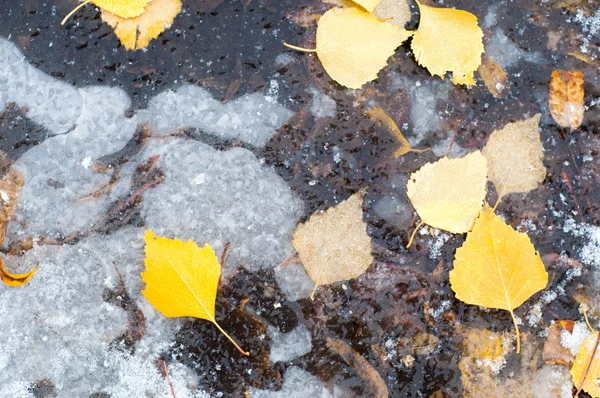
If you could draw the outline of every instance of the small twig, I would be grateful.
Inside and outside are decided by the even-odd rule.
[[[167,364],[165,360],[163,360],[163,365],[165,373],[173,398],[176,398],[175,392],[173,387],[171,381],[168,370]]]
[[[224,248],[221,256],[220,263],[221,268],[223,268],[225,261],[227,255],[229,250],[230,245],[230,241],[227,241],[224,246]]]

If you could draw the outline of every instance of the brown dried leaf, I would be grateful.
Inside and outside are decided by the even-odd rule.
[[[549,102],[551,114],[554,119],[560,126],[565,128],[569,127],[572,131],[577,129],[582,124],[584,115],[584,90],[583,86],[584,82],[584,77],[583,73],[558,70],[552,72],[549,90]]]
[[[510,82],[505,72],[501,66],[493,60],[484,54],[482,58],[482,63],[478,70],[480,76],[483,80],[490,93],[496,98],[504,98],[510,91]]]
[[[561,345],[561,335],[563,331],[570,333],[572,333],[575,322],[573,321],[557,321],[548,327],[548,334],[545,341],[542,355],[543,359],[546,364],[557,364],[564,365],[571,367],[575,358],[575,357],[570,350]]]
[[[294,234],[292,242],[307,272],[317,286],[324,285],[355,278],[364,273],[373,261],[373,257],[371,253],[371,240],[366,230],[366,224],[363,220],[362,201],[362,195],[358,193],[323,213],[315,214],[305,223],[298,226]]]
[[[10,167],[7,173],[0,178],[0,244],[4,239],[7,225],[16,209],[18,195],[19,195],[23,181],[23,176],[21,172],[13,167]],[[0,164],[11,164],[5,153],[0,153]]]

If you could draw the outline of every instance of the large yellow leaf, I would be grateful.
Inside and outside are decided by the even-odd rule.
[[[135,18],[130,18],[126,19],[109,12],[102,12],[102,19],[114,29],[115,33],[119,38],[124,47],[128,50],[137,50],[145,48],[149,45],[150,41],[158,37],[166,29],[170,27],[177,15],[181,12],[182,6],[181,0],[153,0],[148,5],[145,12],[141,15]]]
[[[407,186],[407,194],[423,223],[455,233],[464,233],[470,230],[483,204],[486,192],[487,176],[487,161],[479,150],[457,159],[450,159],[445,157],[433,163],[426,164],[410,176]]]
[[[211,246],[207,244],[201,249],[191,239],[186,242],[175,239],[170,239],[154,235],[150,229],[145,232],[145,270],[141,275],[146,286],[142,293],[153,306],[157,310],[167,317],[178,317],[189,316],[209,320],[229,339],[242,354],[247,355],[237,344],[220,326],[216,321],[214,313],[217,289],[221,273],[221,267]]]
[[[387,60],[402,43],[412,35],[412,33],[391,24],[382,21],[368,12],[357,8],[333,8],[329,10],[319,19],[316,37],[316,49],[309,50],[284,43],[288,47],[301,51],[316,52],[324,68],[332,79],[344,86],[355,89],[359,88],[364,84],[377,78],[378,72],[387,65]]]
[[[541,114],[537,114],[525,120],[507,124],[504,128],[493,132],[482,152],[488,161],[488,172],[489,178],[494,184],[499,196],[498,201],[505,195],[510,193],[527,192],[537,188],[538,184],[544,180],[546,173],[546,169],[542,162],[544,155],[538,127]]]
[[[293,236],[293,244],[308,274],[315,283],[315,291],[318,286],[351,279],[358,277],[369,267],[373,260],[371,252],[371,240],[366,231],[366,224],[363,220],[362,203],[362,194],[356,194],[321,214],[315,214],[305,223],[298,226]]]
[[[599,332],[593,332],[584,340],[574,362],[570,372],[572,377],[574,386],[577,388],[577,392],[581,391],[582,389],[594,398],[600,398],[600,385],[597,383],[600,378],[600,345],[598,344],[600,337]]]
[[[81,3],[74,9],[62,20],[61,24],[64,24],[69,17],[86,4],[91,3],[105,11],[109,12],[123,18],[133,18],[141,15],[144,11],[147,4],[153,0],[86,0]]]
[[[475,85],[473,74],[478,68],[481,62],[481,55],[485,51],[482,40],[483,33],[477,22],[477,18],[467,11],[445,8],[438,8],[422,5],[417,1],[420,12],[420,19],[419,26],[412,40],[412,49],[419,64],[427,68],[431,74],[444,78],[445,73],[449,71],[453,73],[453,83],[458,84]]]
[[[513,310],[525,302],[530,296],[546,287],[548,280],[548,275],[539,255],[527,235],[516,231],[508,225],[490,209],[487,205],[480,214],[464,243],[456,252],[453,269],[449,275],[450,284],[458,299],[468,304],[477,305],[488,308],[508,310],[512,316],[517,335],[517,352],[520,351],[519,333]]]
[[[39,267],[36,265],[33,269],[26,273],[18,274],[10,273],[6,271],[1,260],[0,261],[0,279],[8,286],[14,287],[21,286],[27,283],[33,276]]]

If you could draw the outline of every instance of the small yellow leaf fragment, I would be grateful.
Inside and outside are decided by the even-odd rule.
[[[599,332],[593,332],[584,340],[577,355],[574,363],[570,371],[574,385],[579,393],[582,389],[594,398],[600,398],[600,386],[597,381],[600,377],[600,345],[598,344],[600,337]]]
[[[139,16],[134,18],[124,18],[106,11],[102,12],[102,20],[111,26],[123,45],[128,50],[137,50],[145,48],[149,45],[150,41],[156,38],[163,32],[170,27],[177,15],[181,12],[182,6],[181,0],[153,0],[148,5],[145,12]]]
[[[361,6],[367,11],[371,13],[373,13],[373,12],[380,2],[382,0],[353,0],[353,2]]]
[[[407,186],[407,195],[424,223],[453,233],[464,233],[470,230],[483,204],[486,192],[487,176],[487,161],[480,151],[476,151],[467,155],[463,158],[451,159],[445,157],[433,163],[426,164],[410,176]]]
[[[477,18],[472,14],[466,11],[446,8],[439,8],[422,5],[417,1],[420,12],[420,22],[411,44],[416,59],[420,65],[428,69],[431,74],[444,78],[445,73],[449,71],[453,73],[453,84],[475,85],[473,74],[479,67],[484,49],[482,40],[483,33],[477,22]]]
[[[508,310],[512,316],[517,335],[517,353],[521,350],[518,326],[512,312],[535,293],[545,288],[548,282],[548,275],[539,255],[527,235],[516,231],[508,225],[487,206],[481,212],[463,245],[456,251],[453,270],[449,273],[450,284],[458,299],[468,304],[481,306],[487,308]]]
[[[505,72],[501,66],[493,60],[485,55],[482,56],[483,60],[478,70],[480,76],[491,94],[496,98],[500,99],[506,97],[510,90],[510,83]]]
[[[394,153],[393,156],[396,157],[401,156],[409,152],[425,152],[430,149],[413,149],[410,145],[397,126],[397,125],[382,108],[375,107],[367,112],[368,116],[374,121],[379,124],[391,134],[398,142],[400,146]]]
[[[584,75],[580,72],[573,72],[558,70],[552,72],[549,90],[549,104],[552,117],[561,127],[568,128],[572,131],[577,129],[582,124],[584,116]]]
[[[488,172],[489,178],[494,184],[500,198],[509,193],[528,192],[536,188],[544,179],[546,175],[546,169],[542,162],[544,155],[538,125],[542,114],[537,114],[530,118],[522,121],[510,123],[503,128],[493,132],[482,152],[488,161]]]
[[[221,268],[218,260],[211,246],[207,244],[201,249],[191,239],[186,242],[175,239],[170,239],[154,235],[150,229],[145,232],[145,271],[141,273],[142,279],[146,284],[145,289],[141,292],[154,308],[167,317],[178,317],[189,316],[207,320],[213,323],[232,343],[243,355],[250,355],[239,347],[235,341],[222,329],[215,319],[215,304],[218,285],[221,273]]]
[[[36,265],[33,269],[26,273],[18,274],[10,273],[6,271],[1,260],[0,261],[0,278],[4,283],[4,284],[8,286],[15,287],[21,286],[27,283],[33,276],[39,267]]]
[[[333,8],[329,10],[319,19],[316,36],[316,50],[309,50],[285,44],[291,48],[302,51],[316,52],[324,68],[332,79],[344,86],[354,89],[358,89],[364,84],[377,78],[378,72],[387,65],[387,60],[402,43],[411,36],[412,32],[406,31],[386,22],[381,21],[370,13],[355,7],[349,8]]]
[[[358,277],[371,265],[373,258],[371,251],[371,241],[366,229],[366,224],[363,220],[362,201],[362,195],[359,193],[354,195],[323,213],[313,215],[306,223],[299,225],[294,233],[292,242],[308,274],[317,286],[325,285]]]
[[[146,5],[152,0],[87,0],[82,2],[74,9],[62,20],[61,25],[62,25],[79,9],[89,3],[93,4],[105,11],[116,15],[122,18],[133,18],[140,15],[144,12]]]

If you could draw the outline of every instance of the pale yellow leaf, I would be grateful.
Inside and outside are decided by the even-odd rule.
[[[126,19],[106,11],[102,13],[102,20],[112,27],[123,45],[128,50],[137,50],[145,48],[149,45],[150,41],[156,38],[163,32],[170,27],[177,15],[181,12],[182,6],[181,0],[153,0],[147,5],[145,13],[137,17]]]
[[[475,85],[473,74],[479,67],[484,49],[482,40],[483,33],[477,22],[477,18],[472,14],[466,11],[447,8],[439,8],[422,5],[417,1],[420,12],[420,19],[419,26],[412,40],[412,49],[418,63],[428,69],[431,74],[439,76],[443,79],[445,74],[449,71],[453,73],[453,83],[458,84]]]
[[[351,8],[333,8],[329,10],[319,19],[316,36],[316,50],[309,50],[287,44],[288,47],[302,51],[316,52],[324,68],[332,79],[344,86],[355,89],[359,88],[364,84],[377,78],[378,72],[387,65],[387,60],[403,42],[411,36],[412,32],[401,29],[389,23],[381,21],[373,15],[361,9],[353,7]]]
[[[517,353],[520,347],[518,330],[513,311],[535,293],[545,288],[548,282],[548,275],[538,253],[526,234],[517,232],[496,215],[487,205],[480,214],[462,246],[456,250],[453,270],[450,271],[449,277],[451,288],[456,294],[456,298],[468,304],[477,305],[487,308],[501,309],[509,311],[513,319],[517,334]]]
[[[445,157],[433,163],[426,164],[410,176],[407,186],[407,194],[423,223],[454,233],[464,233],[470,230],[483,204],[486,192],[487,176],[487,161],[479,150],[457,159],[450,159]]]
[[[366,10],[371,13],[373,13],[374,9],[377,7],[381,0],[353,0],[353,2],[361,6]]]
[[[215,319],[215,305],[217,290],[221,273],[221,267],[211,246],[206,244],[201,249],[191,239],[186,242],[175,239],[170,239],[154,235],[150,229],[145,232],[145,271],[141,273],[142,279],[146,284],[145,289],[141,292],[157,311],[168,317],[180,317],[189,316],[210,321],[229,339],[242,354],[248,355],[237,344],[220,326]]]
[[[542,162],[544,155],[538,125],[542,114],[537,114],[528,119],[508,124],[501,129],[493,132],[482,152],[488,161],[488,172],[489,180],[493,182],[500,198],[507,194],[528,192],[537,188],[538,184],[544,180],[546,173],[546,169]]]
[[[358,277],[369,267],[373,260],[371,252],[371,240],[366,230],[366,224],[363,220],[362,201],[362,195],[359,193],[354,195],[323,213],[313,214],[307,222],[298,226],[294,233],[292,242],[308,274],[317,286],[325,285]]]
[[[578,391],[582,389],[594,398],[600,398],[600,385],[598,381],[600,378],[600,345],[598,344],[599,332],[593,332],[584,340],[577,355],[574,363],[570,371],[574,385]]]
[[[408,1],[409,0],[381,0],[373,12],[375,16],[403,29],[405,28],[407,23],[411,22],[412,16]]]

